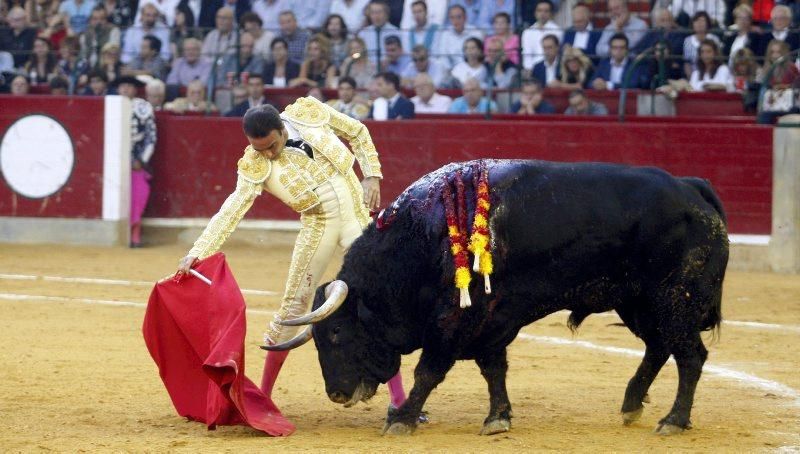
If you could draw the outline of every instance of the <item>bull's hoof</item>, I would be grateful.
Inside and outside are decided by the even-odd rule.
[[[384,426],[382,433],[382,435],[399,436],[410,436],[414,431],[416,427],[399,422],[392,423],[391,425],[387,422]]]
[[[630,425],[640,419],[644,409],[644,407],[641,407],[635,410],[627,412],[622,412],[623,424],[627,426]]]
[[[646,393],[642,399],[642,402],[645,403],[651,403],[651,399],[650,398],[649,393]]]
[[[495,419],[484,424],[480,432],[480,435],[493,435],[501,433],[507,432],[511,429],[511,424],[510,420],[506,419]]]
[[[655,432],[656,434],[665,436],[681,434],[686,430],[691,428],[691,423],[685,428],[680,426],[667,423],[661,423],[656,427]]]

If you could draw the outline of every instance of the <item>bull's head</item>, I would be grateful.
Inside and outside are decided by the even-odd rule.
[[[290,340],[278,345],[261,347],[268,350],[288,350],[304,344],[313,337],[318,350],[319,359],[329,398],[333,401],[349,407],[361,401],[366,401],[375,394],[378,384],[387,382],[398,370],[400,361],[400,354],[389,349],[384,340],[371,336],[366,325],[361,319],[366,310],[356,295],[348,295],[348,287],[344,282],[339,280],[317,289],[312,312],[299,318],[280,322],[284,326],[308,325],[302,332]]]

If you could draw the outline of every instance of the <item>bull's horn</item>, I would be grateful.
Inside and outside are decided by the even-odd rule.
[[[340,280],[336,280],[327,285],[325,289],[326,302],[314,311],[301,317],[295,319],[279,321],[279,324],[285,326],[296,326],[312,324],[321,321],[337,310],[345,300],[348,292],[348,288],[345,282]]]
[[[270,351],[284,351],[293,349],[298,347],[304,344],[309,341],[312,337],[312,327],[309,326],[305,329],[299,334],[293,338],[283,343],[274,345],[265,345],[259,348]]]

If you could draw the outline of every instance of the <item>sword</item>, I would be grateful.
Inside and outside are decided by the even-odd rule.
[[[205,276],[194,269],[189,269],[189,273],[193,275],[205,283],[210,286],[212,285],[212,281]]]

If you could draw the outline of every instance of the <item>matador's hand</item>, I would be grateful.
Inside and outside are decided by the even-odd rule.
[[[368,209],[375,211],[380,207],[380,179],[376,177],[367,177],[361,182],[364,194],[364,203]]]
[[[182,275],[187,274],[192,267],[198,260],[198,258],[193,256],[186,256],[179,262],[179,266],[176,274],[176,278],[180,278]]]

